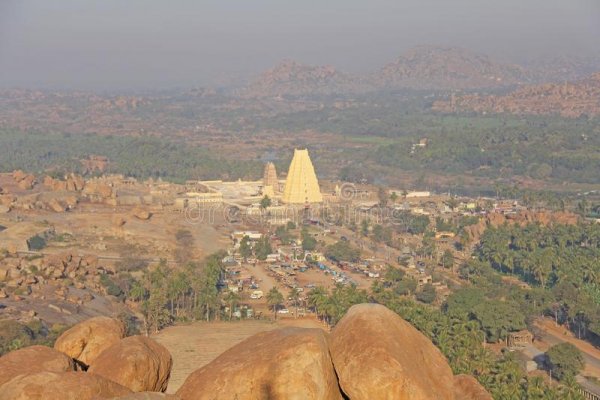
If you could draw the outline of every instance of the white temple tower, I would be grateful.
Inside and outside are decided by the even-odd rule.
[[[300,150],[295,148],[294,156],[290,165],[286,180],[282,201],[288,204],[296,204],[319,203],[323,201],[315,171],[309,156],[307,149]]]

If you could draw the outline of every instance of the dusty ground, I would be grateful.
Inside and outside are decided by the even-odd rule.
[[[170,352],[174,360],[173,368],[167,392],[174,393],[183,383],[189,374],[210,362],[226,350],[257,333],[271,330],[287,326],[298,326],[302,327],[327,329],[324,324],[313,318],[304,318],[300,319],[286,318],[276,322],[249,320],[234,322],[198,322],[190,324],[169,327],[152,337],[165,346]]]

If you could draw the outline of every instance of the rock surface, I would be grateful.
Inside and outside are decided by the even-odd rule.
[[[110,381],[102,377],[86,372],[64,372],[60,373],[52,372],[40,372],[28,375],[21,375],[4,384],[0,389],[0,400],[86,400],[110,398],[118,396],[122,396],[131,393],[128,389],[116,383]]]
[[[45,371],[50,372],[62,372],[73,371],[75,367],[73,360],[64,354],[49,347],[36,345],[27,347],[8,353],[0,358],[0,386],[19,375],[28,374]]]
[[[139,392],[133,394],[127,395],[120,397],[116,397],[110,400],[180,400],[176,395],[172,395],[163,393],[151,392]]]
[[[257,334],[230,349],[210,363],[191,374],[176,394],[183,400],[234,399],[308,400],[312,399],[329,400],[342,400],[328,349],[326,333],[319,329],[285,328]]]
[[[600,73],[594,73],[589,78],[569,83],[551,83],[521,87],[505,95],[466,94],[461,96],[454,96],[447,100],[438,100],[433,103],[431,110],[444,113],[450,113],[472,111],[479,113],[504,113],[522,115],[526,114],[535,115],[547,115],[558,114],[567,118],[577,118],[585,115],[591,117],[600,115]]]
[[[121,321],[107,317],[96,317],[87,320],[76,325],[66,331],[59,337],[55,343],[54,348],[66,354],[70,357],[88,366],[105,350],[114,344],[119,342],[125,336],[125,327]]]
[[[493,400],[492,396],[483,388],[475,378],[469,375],[458,375],[454,377],[455,396],[456,400]]]
[[[162,392],[166,390],[172,366],[172,358],[167,349],[153,340],[142,336],[132,336],[121,340],[103,351],[92,363],[88,371],[116,382],[136,392],[151,391]]]
[[[353,306],[332,331],[330,351],[342,390],[351,400],[378,400],[382,399],[397,400],[454,400],[453,374],[444,356],[426,337],[392,311],[383,306],[374,304],[362,304]]]

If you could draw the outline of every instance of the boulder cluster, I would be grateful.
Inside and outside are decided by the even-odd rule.
[[[82,400],[120,398],[129,399],[155,398],[153,394],[144,392],[156,392],[156,398],[164,398],[159,394],[166,390],[172,365],[172,359],[169,353],[163,346],[144,336],[133,336],[125,338],[125,328],[120,321],[106,317],[96,317],[76,325],[62,334],[55,343],[54,348],[43,346],[32,346],[11,352],[0,358],[0,400],[59,400]]]
[[[454,376],[444,356],[426,337],[392,311],[380,305],[363,304],[352,307],[330,334],[320,329],[290,327],[257,334],[236,345],[211,362],[192,373],[174,395],[165,395],[172,364],[171,357],[167,350],[149,338],[138,336],[123,338],[124,330],[118,321],[103,317],[94,318],[77,325],[64,333],[57,341],[54,349],[38,346],[18,350],[0,358],[0,400],[29,399],[144,399],[215,400],[219,399],[280,400],[381,400],[490,400],[491,396],[471,376]]]
[[[90,289],[96,292],[102,291],[102,286],[100,282],[102,274],[111,274],[115,272],[107,266],[98,266],[98,258],[93,255],[80,256],[69,252],[65,252],[36,258],[28,258],[15,255],[11,256],[0,257],[0,283],[4,283],[4,288],[0,290],[0,298],[11,297],[18,301],[19,297],[28,296],[36,297],[43,296],[40,286],[52,283],[57,287],[54,294],[57,299],[81,305],[93,299],[93,295],[88,292],[78,295],[70,292],[68,285],[72,284],[75,289]]]

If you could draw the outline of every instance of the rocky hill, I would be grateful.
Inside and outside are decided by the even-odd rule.
[[[248,86],[237,93],[245,97],[270,97],[285,96],[326,95],[336,93],[351,93],[369,91],[372,87],[361,78],[339,71],[331,66],[314,66],[302,64],[292,60],[284,60],[275,67],[264,72]]]
[[[401,55],[396,61],[386,64],[373,78],[378,87],[388,87],[422,89],[444,89],[448,90],[461,89],[496,88],[521,84],[530,80],[530,74],[522,67],[515,65],[504,64],[494,61],[490,57],[460,48],[452,47],[418,46]]]
[[[521,114],[540,115],[550,115],[554,114],[570,118],[575,118],[585,115],[591,117],[600,115],[600,73],[596,73],[587,78],[569,83],[550,83],[538,85],[530,85],[519,88],[505,95],[494,95],[468,94],[460,96],[453,96],[449,99],[434,102],[431,110],[446,113],[464,112]]]
[[[471,376],[454,376],[444,356],[426,337],[392,311],[377,304],[363,304],[352,307],[330,335],[320,329],[286,328],[260,333],[238,344],[207,365],[194,371],[175,395],[165,395],[172,367],[172,359],[166,348],[143,335],[124,338],[124,326],[117,320],[101,317],[82,322],[64,333],[57,341],[53,349],[45,346],[33,346],[14,351],[0,358],[0,400],[21,400],[164,399],[197,400],[201,399],[298,400],[378,400],[383,399],[410,400],[491,400],[491,396]]]
[[[353,75],[339,71],[331,66],[310,66],[287,60],[264,72],[248,86],[237,93],[244,97],[264,97],[321,95],[346,93],[361,93],[378,90],[399,89],[452,90],[461,89],[500,88],[530,82],[534,74],[519,66],[499,63],[486,56],[460,48],[449,48],[430,46],[418,46],[401,55],[398,59],[387,64],[374,74],[366,75]]]

